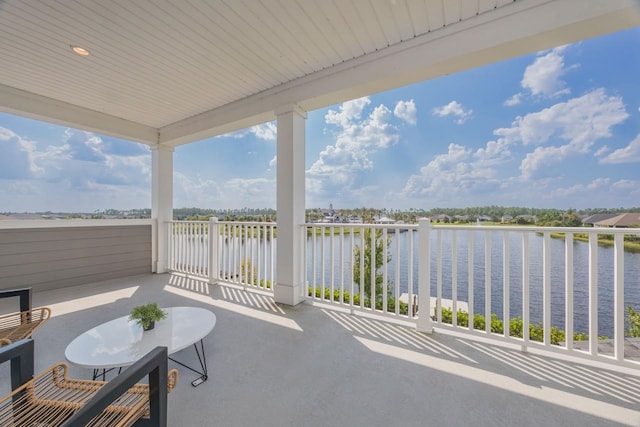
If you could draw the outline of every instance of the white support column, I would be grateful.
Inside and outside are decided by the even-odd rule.
[[[157,273],[163,273],[167,271],[168,255],[168,235],[166,222],[173,220],[173,156],[174,148],[161,146],[152,147],[152,218],[156,223],[156,235],[153,237],[155,241],[154,245],[157,255],[154,260],[153,271]]]
[[[291,305],[296,305],[305,299],[305,279],[303,275],[304,270],[303,247],[304,242],[298,227],[305,222],[305,128],[306,112],[296,106],[292,105],[276,111],[277,121],[277,258],[276,262],[277,282],[274,291],[275,302]]]

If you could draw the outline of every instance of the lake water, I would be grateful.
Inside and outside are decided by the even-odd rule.
[[[336,287],[344,280],[346,290],[350,289],[351,252],[351,239],[332,236],[313,239],[309,238],[307,242],[307,279],[310,284],[314,283],[312,251],[315,245],[316,259],[320,259],[323,245],[325,259],[329,259],[332,242],[334,257],[333,268],[325,263],[324,268],[316,264],[315,283],[331,285],[331,272]],[[397,282],[401,293],[407,292],[411,282],[413,294],[418,292],[418,241],[416,232],[405,232],[390,235],[389,251],[392,259],[388,266],[387,274],[394,290]],[[614,247],[598,246],[598,335],[613,336],[613,283]],[[588,282],[588,243],[574,241],[574,331],[588,333]],[[551,239],[551,324],[564,329],[565,319],[565,245],[563,239]],[[529,233],[530,286],[530,319],[534,324],[543,321],[543,238],[540,234]],[[511,232],[509,236],[509,303],[510,317],[522,316],[522,239],[520,233]],[[503,313],[503,234],[495,231],[490,237],[491,259],[491,310],[501,318]],[[485,295],[485,231],[473,232],[474,313],[484,313]],[[631,305],[636,309],[640,309],[640,254],[625,252],[624,257],[625,286],[624,306]],[[457,299],[468,302],[468,231],[457,230]],[[442,298],[452,299],[452,230],[442,230]],[[431,295],[435,297],[437,289],[437,237],[435,231],[431,236]],[[410,269],[407,253],[411,244],[414,249],[413,262]],[[399,270],[396,275],[396,259],[400,260]],[[353,242],[357,246],[359,240],[356,235]],[[346,257],[341,261],[342,252]]]

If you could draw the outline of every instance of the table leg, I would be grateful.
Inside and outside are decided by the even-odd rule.
[[[198,357],[199,363],[201,368],[201,372],[181,362],[169,357],[169,361],[170,360],[200,375],[201,376],[191,382],[192,386],[196,387],[201,384],[208,379],[208,373],[207,368],[206,357],[203,344],[203,340],[201,338],[200,343],[200,349],[198,349],[197,341],[194,345],[194,348]]]
[[[93,379],[94,381],[101,376],[102,376],[102,381],[106,381],[106,373],[111,371],[115,369],[116,368],[110,368],[108,369],[101,369],[103,370],[97,369],[93,369]],[[118,370],[118,374],[120,374],[122,370],[121,366]]]

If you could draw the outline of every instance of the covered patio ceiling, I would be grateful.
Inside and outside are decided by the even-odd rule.
[[[0,111],[83,129],[151,145],[159,144],[173,147],[275,119],[275,111],[294,104],[308,111],[358,97],[548,48],[640,25],[640,7],[637,0],[372,0],[368,1],[262,0],[215,1],[211,0],[142,0],[138,1],[2,0],[0,10]],[[86,58],[72,53],[71,46],[81,46],[91,53]]]

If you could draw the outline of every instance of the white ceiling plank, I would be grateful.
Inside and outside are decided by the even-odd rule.
[[[444,12],[444,22],[445,26],[461,21],[461,7],[460,0],[443,0]]]
[[[408,40],[416,36],[417,33],[414,27],[413,19],[411,19],[409,8],[406,0],[398,0],[391,3],[391,10],[394,20],[395,26],[400,36],[400,41]]]
[[[461,6],[461,10],[460,14],[461,16],[461,20],[465,20],[470,18],[478,14],[479,14],[479,0],[460,0]]]
[[[445,15],[443,3],[444,0],[426,0],[426,6],[428,14],[429,30],[434,31],[441,29],[445,26]]]
[[[370,2],[373,7],[373,11],[388,41],[388,45],[393,45],[403,40],[402,34],[399,30],[397,22],[393,12],[391,3],[387,0],[370,0]]]
[[[370,37],[371,43],[375,46],[375,50],[379,50],[388,47],[390,44],[390,35],[386,34],[374,9],[368,1],[359,1],[353,3],[356,15],[361,19],[366,30]],[[368,52],[372,52],[371,50],[367,50]]]
[[[490,11],[496,8],[497,8],[497,0],[479,0],[479,5],[478,10],[479,8],[479,13],[482,13]]]
[[[425,0],[406,0],[407,4],[408,12],[410,16],[414,30],[416,35],[420,35],[428,32],[429,30],[428,12],[426,6]]]
[[[339,1],[335,3],[343,17],[348,17],[348,23],[357,42],[365,54],[377,50],[376,39],[372,34],[365,24],[361,15],[356,7],[356,3],[345,1]],[[368,6],[366,2],[358,2],[365,11],[365,15],[367,12],[371,13],[372,9]],[[375,27],[375,31],[379,31],[379,27]]]
[[[350,46],[347,46],[340,34],[340,30],[336,26],[336,22],[332,22],[325,14],[321,6],[326,2],[304,1],[299,3],[307,15],[319,32],[319,37],[323,37],[326,41],[338,55],[338,58],[334,59],[331,65],[337,64],[353,58],[353,52]]]

